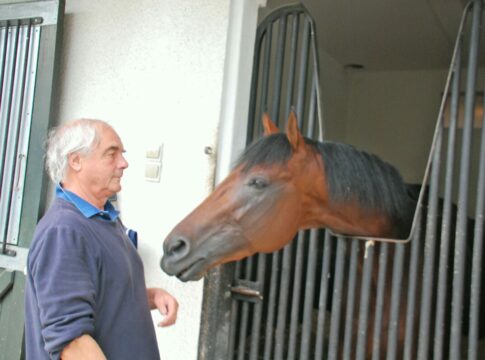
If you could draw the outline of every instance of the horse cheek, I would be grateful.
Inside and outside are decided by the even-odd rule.
[[[290,206],[284,202],[276,205],[273,209],[266,214],[263,221],[256,221],[253,228],[249,228],[247,236],[252,248],[257,252],[269,253],[279,250],[292,241],[292,240],[298,231],[298,212],[294,210],[299,208],[296,206]]]

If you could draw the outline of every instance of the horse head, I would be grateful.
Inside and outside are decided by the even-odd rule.
[[[280,249],[292,240],[300,228],[312,226],[308,203],[308,189],[311,188],[313,197],[325,198],[324,182],[316,179],[314,173],[323,175],[323,171],[314,171],[311,167],[323,167],[317,155],[308,156],[313,150],[307,146],[298,126],[295,114],[291,112],[287,123],[286,134],[280,134],[278,129],[268,115],[263,116],[264,136],[246,150],[233,170],[214,190],[205,200],[173,228],[164,241],[164,254],[161,261],[161,267],[167,274],[176,275],[181,281],[198,280],[211,268],[220,264],[238,260],[259,252],[268,253]]]

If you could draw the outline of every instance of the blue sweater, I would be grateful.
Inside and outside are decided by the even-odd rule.
[[[25,292],[25,339],[27,360],[58,359],[63,347],[74,339],[84,334],[89,334],[95,339],[109,360],[138,359],[148,360],[159,359],[159,355],[154,328],[149,309],[142,261],[119,220],[110,221],[97,216],[87,219],[73,203],[57,197],[37,226],[29,253],[27,268],[27,280]]]

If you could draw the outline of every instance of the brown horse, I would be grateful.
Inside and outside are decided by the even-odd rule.
[[[300,229],[324,227],[340,234],[367,237],[403,239],[409,236],[415,205],[408,195],[404,182],[396,169],[376,156],[360,151],[349,145],[331,142],[319,142],[303,137],[298,127],[295,114],[291,112],[287,125],[286,134],[280,133],[277,127],[267,115],[263,116],[264,136],[246,149],[233,170],[214,190],[207,198],[172,230],[165,240],[161,267],[167,274],[176,275],[181,281],[198,280],[211,268],[220,264],[241,259],[259,252],[267,253],[279,250],[292,240]]]

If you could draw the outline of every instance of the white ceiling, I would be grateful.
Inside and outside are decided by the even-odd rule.
[[[316,21],[318,45],[342,64],[361,64],[368,70],[407,70],[448,68],[466,0],[301,0]],[[289,4],[288,0],[268,0],[268,6],[274,8],[285,4]],[[485,26],[482,26],[482,34],[481,51],[485,53]]]

